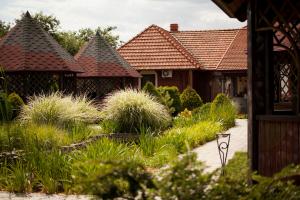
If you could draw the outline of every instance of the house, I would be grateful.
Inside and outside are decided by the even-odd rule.
[[[108,93],[114,90],[119,88],[132,87],[136,87],[138,82],[138,78],[140,78],[140,74],[128,64],[116,50],[110,46],[108,42],[97,32],[95,36],[87,43],[85,44],[75,56],[75,58],[78,62],[83,68],[85,72],[78,75],[77,82],[77,88],[80,93],[84,93],[93,98],[97,99],[101,98]]]
[[[24,16],[0,41],[0,65],[5,72],[5,74],[9,92],[15,92],[24,98],[34,94],[45,93],[58,90],[66,92],[76,92],[76,74],[84,71],[83,70],[70,54],[57,43],[30,15],[28,11]]]
[[[155,86],[177,86],[181,92],[188,86],[194,88],[206,102],[211,101],[218,93],[223,92],[228,94],[233,97],[239,97],[243,98],[246,93],[247,87],[247,78],[246,74],[247,70],[247,57],[246,53],[247,45],[247,28],[238,29],[218,30],[188,31],[180,31],[178,24],[171,24],[169,31],[155,25],[150,26],[122,46],[118,49],[119,53],[137,70],[141,73],[142,77],[139,83],[140,88],[148,81],[152,82]]]
[[[262,175],[271,176],[289,164],[300,164],[300,83],[299,79],[300,65],[300,47],[299,43],[300,33],[300,0],[292,0],[283,1],[275,0],[213,0],[226,14],[241,21],[248,20],[248,110],[248,152],[251,163],[251,169]]]

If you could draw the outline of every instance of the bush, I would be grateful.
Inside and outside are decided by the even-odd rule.
[[[194,117],[195,115],[198,119],[198,120],[202,121],[200,120],[208,120],[210,119],[211,109],[211,103],[207,103],[202,106],[193,110],[192,113]]]
[[[11,103],[8,101],[8,97],[6,93],[2,92],[0,92],[0,121],[9,121],[11,120],[13,115],[13,111]]]
[[[218,133],[223,130],[222,129],[221,125],[218,123],[210,121],[204,121],[200,123],[199,123],[186,127],[176,127],[169,130],[163,135],[159,138],[161,142],[174,145],[178,151],[182,153],[186,151],[187,149],[187,145],[191,148],[198,146],[207,142],[215,139],[217,133]]]
[[[235,120],[237,113],[237,111],[234,105],[230,99],[225,95],[223,94],[219,94],[214,100],[211,105],[210,115],[212,120],[215,121],[217,121],[221,123],[225,129],[229,128],[235,125]]]
[[[163,96],[169,95],[171,97],[172,101],[172,103],[170,107],[173,107],[175,110],[173,114],[176,115],[181,111],[181,104],[180,97],[180,93],[177,87],[175,86],[170,86],[172,87],[166,86],[160,86],[162,87],[158,87],[158,89],[159,93]]]
[[[180,96],[181,104],[182,109],[188,108],[186,109],[191,110],[192,110],[201,106],[202,106],[203,102],[201,98],[195,90],[189,87],[187,87]]]
[[[12,105],[13,113],[13,118],[17,117],[20,112],[21,108],[25,105],[23,100],[22,99],[17,93],[14,92],[12,93],[8,96],[8,100],[11,105]]]
[[[158,189],[156,194],[152,194],[152,196],[159,196],[163,199],[206,199],[206,190],[211,180],[211,175],[204,173],[204,165],[200,162],[198,162],[196,154],[188,154],[181,159],[179,159],[166,169],[158,176],[160,176],[159,180],[155,182]]]
[[[175,108],[173,106],[172,108],[173,100],[170,96],[168,92],[164,93],[163,95],[159,93],[155,86],[150,82],[147,82],[143,88],[143,92],[144,91],[156,98],[157,101],[166,106],[170,114],[174,113],[175,112]]]
[[[125,89],[113,93],[107,96],[104,100],[102,114],[104,122],[108,121],[115,125],[113,125],[113,131],[125,133],[133,132],[138,134],[142,128],[149,129],[153,131],[158,131],[162,130],[166,128],[170,125],[171,121],[171,117],[164,105],[160,104],[155,98],[144,92],[140,92],[135,90],[129,89]]]
[[[99,113],[96,107],[92,104],[93,102],[89,100],[84,96],[77,97],[73,97],[70,95],[65,96],[60,93],[51,93],[53,94],[46,95],[34,96],[29,99],[28,105],[24,106],[23,107],[20,114],[20,119],[25,122],[32,122],[38,124],[49,124],[56,125],[62,127],[72,127],[78,124],[83,123],[92,123],[98,120],[99,116],[98,117]]]
[[[155,87],[152,82],[147,82],[143,88],[142,90],[147,93],[156,98],[157,100],[158,101],[162,103],[162,97]]]
[[[102,199],[114,199],[118,197],[122,197],[126,199],[133,199],[139,194],[141,195],[141,199],[146,199],[146,189],[151,189],[155,187],[151,174],[146,171],[143,165],[130,161],[116,161],[99,162],[97,163],[95,171],[91,173],[85,173],[83,169],[91,163],[85,163],[79,170],[80,173],[79,176],[75,176],[75,191],[78,192],[95,195]]]

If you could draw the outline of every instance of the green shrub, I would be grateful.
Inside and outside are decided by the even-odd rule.
[[[223,130],[222,129],[221,125],[218,123],[210,121],[202,121],[202,122],[186,127],[176,127],[169,130],[164,133],[165,134],[160,136],[160,142],[167,144],[171,144],[176,147],[177,151],[182,153],[186,151],[187,149],[187,145],[192,148],[193,148],[200,145],[212,140],[215,139],[217,133],[218,133]]]
[[[157,101],[162,102],[161,98],[162,98],[160,94],[157,90],[155,86],[154,86],[152,82],[147,82],[144,86],[142,90],[147,93],[151,95],[157,99]]]
[[[159,180],[155,182],[158,189],[156,194],[152,194],[152,199],[154,196],[158,196],[162,199],[206,199],[206,191],[211,181],[211,175],[203,173],[205,166],[198,161],[196,154],[186,154],[183,158],[179,159],[169,167],[161,172],[159,176]]]
[[[225,95],[226,94],[221,93],[219,94],[215,97],[215,98],[212,103],[212,109],[214,109],[214,110],[219,107],[223,106],[224,104],[228,104],[232,103],[230,99]]]
[[[75,176],[75,186],[74,190],[81,193],[90,194],[97,196],[102,199],[114,199],[118,197],[122,197],[126,199],[133,199],[139,194],[141,195],[141,199],[146,199],[146,190],[151,188],[152,190],[155,186],[151,174],[146,171],[143,165],[130,161],[121,161],[113,160],[115,161],[102,162],[98,162],[96,166],[97,169],[92,173],[86,173],[82,169],[79,176]],[[82,166],[83,168],[90,163],[85,163],[86,165]]]
[[[237,111],[234,105],[230,99],[225,95],[223,94],[219,94],[214,100],[211,105],[210,116],[213,121],[217,121],[221,123],[225,129],[229,128],[235,125],[235,120],[237,113]]]
[[[180,96],[181,104],[181,108],[183,109],[187,108],[188,110],[192,110],[201,106],[202,106],[203,102],[201,98],[195,90],[189,87],[187,87]]]
[[[117,91],[107,96],[104,100],[103,108],[102,112],[103,120],[112,122],[114,130],[111,131],[126,133],[132,132],[139,133],[142,128],[149,129],[152,131],[158,131],[162,130],[166,128],[170,125],[171,121],[171,117],[164,105],[160,104],[155,98],[146,93],[142,91],[140,92],[135,90],[128,89]]]
[[[159,93],[155,86],[150,82],[147,82],[143,88],[143,92],[144,91],[156,98],[157,101],[166,106],[170,114],[174,113],[175,112],[175,108],[173,106],[172,108],[173,100],[170,96],[168,92],[166,92],[163,94]]]
[[[195,109],[192,112],[194,117],[195,116],[198,120],[202,121],[200,120],[210,120],[211,108],[211,103],[208,103],[204,104],[204,105],[200,107]]]
[[[51,93],[53,94],[46,95],[34,96],[29,99],[28,105],[22,107],[20,115],[20,119],[25,122],[33,122],[39,124],[49,124],[56,125],[62,127],[72,127],[80,123],[92,123],[98,120],[99,116],[99,113],[96,107],[94,106],[92,101],[88,100],[85,96],[75,97],[70,96],[65,96],[60,93]]]
[[[13,108],[11,104],[8,100],[8,97],[6,93],[2,92],[0,92],[0,121],[10,121],[12,119],[13,115],[13,111],[12,107]]]
[[[181,109],[180,92],[176,86],[168,87],[170,86],[160,86],[162,87],[158,87],[158,90],[162,96],[166,96],[167,94],[171,97],[172,101],[172,103],[170,107],[173,107],[175,110],[173,114],[175,115],[179,113],[181,110]]]
[[[20,112],[21,108],[25,105],[24,101],[22,99],[17,93],[13,92],[14,93],[9,94],[8,99],[9,103],[12,105],[13,113],[13,118],[17,117]]]

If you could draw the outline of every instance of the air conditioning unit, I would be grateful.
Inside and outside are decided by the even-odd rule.
[[[162,73],[162,78],[171,78],[172,76],[172,70],[163,70]]]

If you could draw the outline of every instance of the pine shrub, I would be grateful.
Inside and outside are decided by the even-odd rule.
[[[171,108],[172,106],[175,110],[173,114],[176,115],[181,111],[181,107],[180,94],[179,89],[175,86],[160,86],[162,87],[158,87],[158,90],[162,96],[166,96],[168,94],[172,100]]]
[[[152,82],[147,82],[143,88],[142,90],[147,93],[151,95],[157,99],[157,101],[162,102],[162,98],[161,94],[157,91],[156,87],[154,86]]]
[[[181,104],[182,109],[185,109],[192,110],[201,106],[202,106],[203,102],[201,98],[195,90],[189,87],[187,87],[180,96]]]

